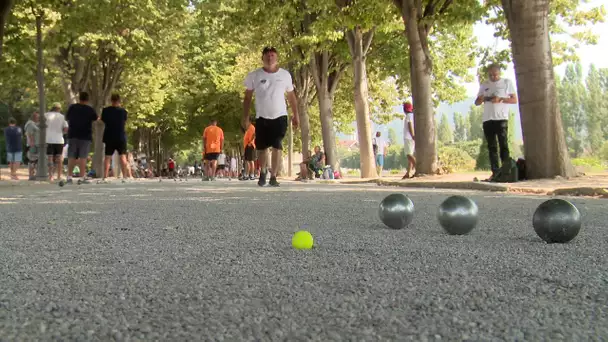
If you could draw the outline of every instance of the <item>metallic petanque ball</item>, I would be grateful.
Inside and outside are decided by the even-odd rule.
[[[552,199],[542,203],[536,210],[533,216],[533,226],[536,233],[539,237],[548,243],[565,243],[570,241],[577,236],[581,228],[581,216],[579,210],[571,203],[565,200],[559,199]]]
[[[478,208],[475,202],[468,198],[463,196],[452,196],[448,198],[440,205],[437,216],[440,224],[449,235],[463,235],[468,233],[474,229],[478,221]]]
[[[381,220],[385,225],[393,229],[402,229],[413,221],[414,208],[414,204],[408,197],[402,194],[391,194],[382,200],[380,204],[378,213]]]

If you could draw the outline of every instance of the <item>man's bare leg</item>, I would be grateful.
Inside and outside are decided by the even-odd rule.
[[[61,155],[58,156],[56,156],[55,164],[57,169],[57,179],[60,180],[61,178],[63,166],[62,160],[63,162],[63,156]]]
[[[86,179],[86,158],[81,158],[77,160],[80,170],[80,178],[84,179],[85,177]]]
[[[263,187],[266,183],[266,179],[268,167],[268,159],[269,161],[268,153],[268,149],[263,149],[265,150],[259,150],[257,151],[258,163],[259,161],[260,172],[258,181],[258,185]]]
[[[67,178],[70,179],[73,177],[73,170],[77,162],[77,160],[73,158],[68,158],[68,163]]]
[[[29,168],[29,178],[32,179],[34,178],[36,174],[35,175],[36,167],[37,167],[36,162],[34,162],[30,161],[28,166]]]
[[[54,160],[54,156],[48,156],[48,173],[49,181],[51,181],[53,180],[53,176],[55,165]]]
[[[104,171],[105,171],[102,177],[102,179],[106,179],[108,177],[110,168],[111,160],[112,156],[106,156],[104,160]]]
[[[217,160],[212,160],[210,163],[210,174],[212,178],[215,178],[216,176],[217,164]]]
[[[282,170],[282,150],[274,148],[272,148],[272,156],[271,173],[271,177],[276,177],[278,173],[279,175],[281,168]]]
[[[126,155],[122,154],[121,156],[120,154],[120,161],[122,169],[123,179],[124,179],[128,178],[130,174],[128,168]]]

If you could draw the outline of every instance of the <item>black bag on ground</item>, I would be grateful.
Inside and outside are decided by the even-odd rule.
[[[501,168],[497,172],[492,179],[493,182],[506,183],[511,183],[519,181],[519,169],[517,163],[511,158],[508,159],[503,161]]]

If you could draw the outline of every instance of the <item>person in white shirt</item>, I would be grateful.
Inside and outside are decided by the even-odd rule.
[[[237,164],[237,160],[233,155],[230,159],[230,177],[232,178],[236,178],[238,177]]]
[[[416,160],[414,155],[415,149],[415,137],[414,124],[413,105],[409,102],[405,102],[403,105],[404,115],[405,113],[404,122],[404,149],[406,156],[408,160],[408,164],[406,172],[402,179],[407,179],[414,176],[415,173],[414,168],[415,170]]]
[[[217,171],[218,175],[221,178],[225,177],[226,161],[226,156],[224,152],[223,151],[218,155],[217,164]]]
[[[490,181],[499,169],[498,150],[498,146],[500,149],[500,157],[501,161],[507,160],[510,156],[508,144],[508,132],[509,104],[517,104],[517,98],[514,83],[510,80],[505,78],[501,78],[501,69],[499,65],[493,64],[488,67],[488,75],[489,79],[482,83],[479,90],[475,105],[484,105],[484,110],[482,118],[483,124],[483,129],[488,148],[492,174]]]
[[[259,187],[265,185],[268,171],[267,150],[272,147],[272,161],[270,169],[270,186],[279,186],[276,177],[280,170],[282,162],[282,141],[286,134],[288,122],[288,114],[285,99],[285,93],[293,114],[292,121],[293,127],[297,128],[299,121],[297,106],[297,101],[290,72],[278,67],[278,55],[275,47],[265,47],[262,52],[263,67],[248,74],[244,83],[246,88],[244,102],[244,110],[242,120],[242,128],[245,132],[251,123],[249,117],[250,107],[254,93],[256,99],[255,103],[256,123],[255,141],[259,163],[261,170],[258,182]]]
[[[63,159],[64,141],[64,135],[68,130],[68,124],[63,114],[61,114],[61,103],[54,103],[50,112],[45,113],[47,127],[46,130],[46,135],[47,151],[49,166],[49,180],[52,181],[53,177],[53,169],[56,169],[57,175],[57,179],[60,181],[63,167],[62,163]]]
[[[376,136],[373,140],[373,146],[375,157],[378,176],[380,176],[383,169],[384,163],[384,158],[386,155],[386,150],[387,144],[383,137],[381,136],[381,132],[376,132]]]

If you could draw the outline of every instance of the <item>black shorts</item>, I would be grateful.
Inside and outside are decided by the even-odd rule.
[[[270,147],[281,150],[282,148],[282,141],[286,134],[288,126],[288,118],[286,115],[275,119],[256,118],[256,146],[257,150],[265,150]]]
[[[105,142],[105,156],[112,156],[116,150],[120,155],[125,155],[127,152],[127,146],[126,141],[111,141],[109,142]]]
[[[204,159],[208,161],[213,161],[218,159],[220,153],[207,153],[204,155]]]
[[[47,156],[52,157],[58,156],[62,156],[63,155],[63,151],[64,145],[62,144],[47,144]]]
[[[253,146],[248,146],[245,148],[244,157],[245,161],[253,161],[256,159],[255,156],[255,150]]]

